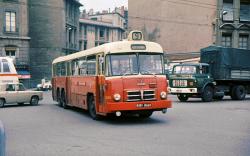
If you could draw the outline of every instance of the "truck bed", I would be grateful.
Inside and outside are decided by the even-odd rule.
[[[210,70],[212,75],[215,80],[233,80],[250,81],[250,50],[239,49],[233,48],[227,48],[215,46],[211,46],[201,50],[201,63],[206,63],[210,64]]]

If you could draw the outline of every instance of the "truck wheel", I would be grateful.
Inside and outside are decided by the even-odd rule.
[[[210,86],[206,86],[203,91],[202,96],[202,101],[205,102],[211,102],[213,99],[213,88]]]
[[[4,99],[0,99],[0,108],[3,108],[5,103],[5,100]]]
[[[244,100],[246,95],[246,91],[244,86],[240,85],[236,85],[238,86],[235,86],[232,88],[231,97],[233,100]]]
[[[178,99],[182,102],[186,102],[187,101],[189,97],[188,98],[187,94],[177,94]]]
[[[93,96],[89,96],[88,101],[88,110],[90,115],[93,120],[99,120],[100,118],[101,117],[97,114],[96,113],[95,100]]]

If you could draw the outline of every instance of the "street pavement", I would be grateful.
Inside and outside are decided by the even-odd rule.
[[[198,99],[191,99],[187,102],[179,102],[175,96],[171,95],[168,97],[173,100],[173,108],[168,110],[167,115],[156,111],[150,119],[140,119],[136,117],[107,118],[101,121],[95,121],[90,118],[87,112],[82,110],[73,108],[65,110],[52,101],[51,96],[51,92],[44,92],[44,100],[40,102],[40,106],[31,106],[27,105],[21,106],[13,105],[0,109],[0,119],[4,123],[7,137],[7,146],[6,150],[7,156],[110,156],[250,156],[250,95],[243,101],[233,101],[227,98],[222,101],[218,101],[207,103],[203,103]]]

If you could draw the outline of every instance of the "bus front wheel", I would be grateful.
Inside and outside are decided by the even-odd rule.
[[[90,115],[93,120],[99,120],[100,118],[100,117],[96,112],[95,100],[93,96],[91,94],[88,99],[88,110]]]

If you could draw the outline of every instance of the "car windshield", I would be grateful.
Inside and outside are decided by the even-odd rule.
[[[107,58],[108,62],[110,62],[108,66],[108,71],[107,71],[109,76],[117,76],[132,75],[136,75],[140,73],[143,74],[163,74],[162,55],[160,54],[142,54],[134,53],[132,54],[122,54],[116,55],[118,54],[109,55]]]
[[[196,72],[196,66],[175,66],[173,72],[173,74],[196,74],[197,70]]]

